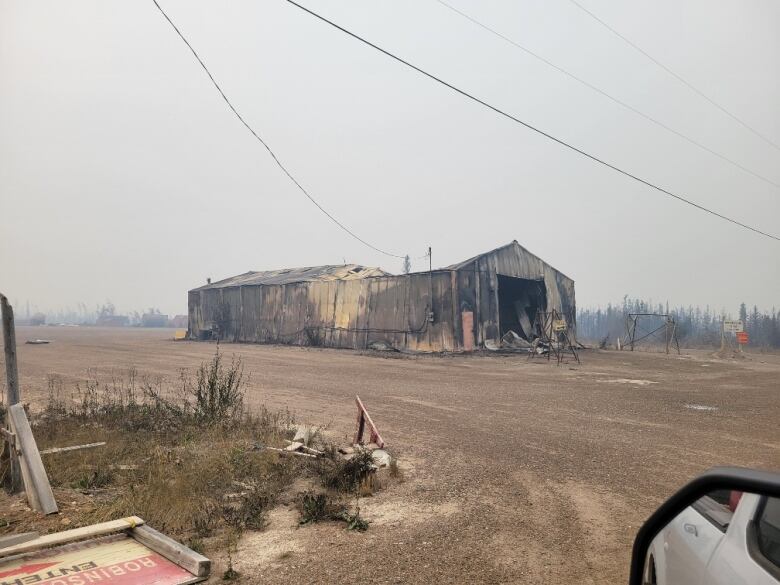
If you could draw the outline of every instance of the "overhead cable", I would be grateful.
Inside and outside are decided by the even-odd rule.
[[[285,0],[290,4],[296,7],[396,61],[412,69],[438,83],[502,116],[515,122],[577,153],[657,191],[686,204],[738,226],[774,240],[780,241],[780,237],[763,231],[726,216],[652,183],[599,158],[552,135],[463,90],[444,80],[399,57],[328,19],[292,0]]]
[[[156,0],[152,0],[157,8],[195,57],[229,108],[246,128],[266,149],[276,164],[303,194],[326,216],[341,229],[366,246],[382,254],[396,258],[404,258],[404,255],[395,254],[382,249],[370,243],[356,234],[324,208],[300,183],[280,160],[268,144],[243,117],[233,105],[201,58],[179,29],[173,22]]]
[[[728,110],[684,78],[658,60],[600,18],[581,4],[575,0],[568,0],[574,5],[612,33],[676,79],[709,103],[741,125],[756,136],[779,151],[780,151],[780,146],[765,135],[746,123],[740,118]]]
[[[780,183],[776,182],[712,149],[696,140],[669,126],[610,94],[580,77],[559,66],[535,52],[520,44],[455,7],[442,0],[435,0],[436,2],[494,35],[500,38],[531,56],[588,88],[600,94],[615,103],[669,132],[685,140],[691,144],[711,154],[768,184],[780,188]]]

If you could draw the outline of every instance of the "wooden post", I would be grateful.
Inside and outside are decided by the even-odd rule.
[[[6,372],[8,403],[8,407],[17,404],[20,400],[16,354],[16,347],[13,311],[12,307],[5,296],[0,293],[0,304],[2,308],[2,317]]]
[[[670,322],[669,317],[666,317],[666,321],[664,330],[665,334],[665,350],[667,355],[669,354],[670,338],[669,334]]]
[[[676,332],[676,326],[677,328],[676,321],[675,320],[673,327],[672,336],[673,334],[673,339],[675,343],[678,354],[679,355],[681,354],[680,350],[679,343]]]
[[[13,309],[7,298],[0,292],[0,309],[2,313],[2,320],[7,388],[7,400],[6,409],[18,403],[20,399],[16,353],[15,328],[14,324]],[[0,452],[5,457],[6,449],[10,465],[10,482],[8,486],[11,493],[16,493],[22,490],[22,480],[21,469],[15,444],[9,441],[4,441]],[[10,429],[10,420],[6,414],[6,427]]]

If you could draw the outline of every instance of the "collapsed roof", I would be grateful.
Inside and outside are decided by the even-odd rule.
[[[202,286],[194,290],[216,289],[246,285],[277,285],[307,282],[342,280],[353,280],[379,276],[386,276],[390,274],[377,267],[368,267],[356,264],[346,264],[342,265],[328,265],[264,271],[250,271],[240,275],[228,278]]]

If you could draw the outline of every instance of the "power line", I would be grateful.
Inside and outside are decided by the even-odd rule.
[[[368,242],[353,232],[331,214],[308,192],[282,163],[268,144],[245,120],[230,101],[201,58],[156,0],[152,0],[157,8],[195,57],[229,108],[253,136],[263,145],[277,165],[306,197],[326,216],[341,229],[366,246],[382,254],[396,258],[403,258],[404,256],[391,253],[377,247]]]
[[[608,24],[575,0],[568,0],[573,4],[626,43],[662,69],[682,83],[695,93],[768,144],[780,151],[780,146],[762,133],[752,127],[708,96],[681,76],[659,61]]]
[[[610,94],[598,87],[570,72],[499,32],[477,20],[466,13],[454,7],[442,0],[434,0],[448,9],[514,46],[524,52],[610,100],[684,140],[761,180],[776,187],[780,188],[780,184],[750,169],[667,125]]]
[[[656,185],[578,148],[494,106],[395,55],[373,43],[292,0],[286,0],[287,2],[355,39],[444,86],[467,98],[575,152],[615,171],[677,200],[736,225],[780,242],[780,237],[767,233],[721,214]]]

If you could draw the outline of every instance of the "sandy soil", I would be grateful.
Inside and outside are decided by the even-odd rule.
[[[296,528],[296,515],[286,507],[273,511],[267,531],[246,536],[240,544],[236,566],[249,583],[507,583],[616,584],[625,582],[631,541],[638,526],[654,507],[687,479],[710,466],[721,464],[780,469],[780,355],[749,354],[746,360],[717,360],[708,352],[687,352],[682,357],[643,353],[586,351],[582,355],[583,365],[556,365],[515,356],[424,356],[399,359],[347,351],[247,345],[223,345],[224,352],[241,355],[251,376],[248,392],[251,403],[295,411],[299,419],[315,424],[329,423],[334,436],[344,437],[354,430],[354,395],[359,393],[390,446],[399,457],[407,480],[360,503],[372,527],[364,534],[349,533],[336,523]],[[212,344],[170,341],[171,331],[20,327],[17,332],[24,400],[34,404],[45,396],[47,374],[58,374],[70,382],[85,378],[87,368],[97,368],[104,375],[134,366],[142,373],[175,378],[180,368],[193,368],[215,352]],[[23,345],[25,338],[52,338],[51,345]]]

